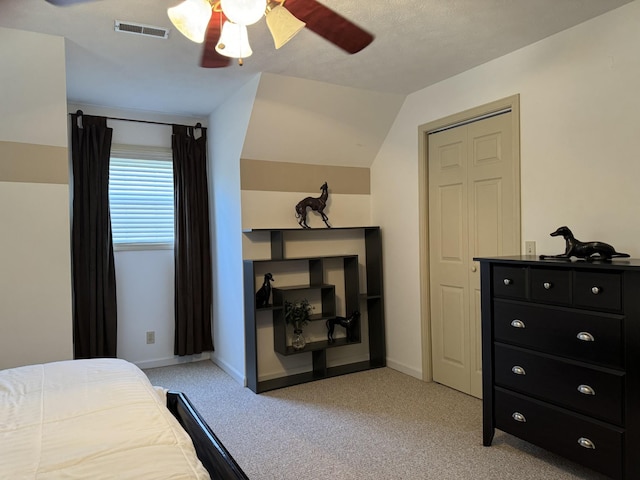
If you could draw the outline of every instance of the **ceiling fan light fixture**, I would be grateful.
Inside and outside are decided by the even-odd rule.
[[[197,43],[203,43],[206,31],[212,12],[211,5],[208,0],[185,0],[180,4],[167,10],[167,13],[173,25],[186,37],[190,40]]]
[[[251,56],[253,52],[249,44],[247,29],[245,25],[237,24],[230,21],[225,21],[222,27],[220,38],[215,48],[216,51],[220,54],[228,57],[241,59]]]
[[[265,13],[266,5],[266,0],[220,0],[220,6],[225,16],[234,23],[244,25],[251,25],[259,21]]]
[[[306,23],[297,18],[282,5],[278,4],[272,8],[268,9],[266,16],[266,22],[273,38],[276,50],[280,48],[290,40],[305,27]]]

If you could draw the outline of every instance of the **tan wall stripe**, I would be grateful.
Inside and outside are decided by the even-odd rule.
[[[69,184],[69,169],[68,148],[62,147],[0,141],[0,181],[5,182],[64,184]]]
[[[329,186],[330,193],[339,194],[370,194],[370,168],[333,166],[241,159],[240,165],[241,169],[241,190],[250,190],[290,192],[319,192],[322,184],[326,181]]]

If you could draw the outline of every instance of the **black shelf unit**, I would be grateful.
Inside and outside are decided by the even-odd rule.
[[[245,344],[247,386],[256,393],[262,392],[317,380],[386,366],[386,356],[382,267],[382,245],[380,228],[376,226],[364,227],[349,227],[326,229],[255,229],[243,230],[244,235],[256,232],[270,232],[271,259],[262,260],[244,260]],[[362,310],[361,306],[366,304],[369,338],[369,360],[331,367],[327,367],[326,353],[328,349],[361,343],[361,325],[357,325],[355,338],[350,342],[345,338],[336,338],[332,344],[325,340],[310,342],[300,351],[286,345],[286,329],[283,306],[285,299],[294,299],[307,290],[320,290],[322,312],[312,316],[312,321],[323,321],[336,315],[334,286],[324,283],[324,261],[332,259],[341,260],[344,277],[345,311]],[[298,258],[285,258],[285,247],[287,232],[311,236],[318,232],[325,234],[343,230],[363,231],[365,246],[366,293],[361,294],[359,284],[359,263],[357,255],[336,255]],[[278,354],[287,356],[310,352],[312,356],[312,370],[304,373],[284,376],[279,378],[263,381],[258,381],[258,355],[256,314],[261,311],[271,311],[274,325],[274,349]],[[277,286],[273,288],[273,305],[256,309],[255,302],[256,267],[266,264],[304,260],[308,264],[309,283],[304,285]]]

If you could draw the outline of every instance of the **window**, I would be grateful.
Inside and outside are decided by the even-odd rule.
[[[112,145],[109,176],[109,191],[113,240],[115,249],[156,248],[169,248],[173,246],[174,238],[174,199],[172,154],[171,149],[161,148]]]

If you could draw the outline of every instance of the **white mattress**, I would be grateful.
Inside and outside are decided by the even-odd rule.
[[[192,442],[165,405],[163,396],[156,391],[142,371],[132,364],[119,359],[93,359],[60,362],[22,367],[0,371],[0,479],[154,479],[209,479],[209,475],[197,458]]]

